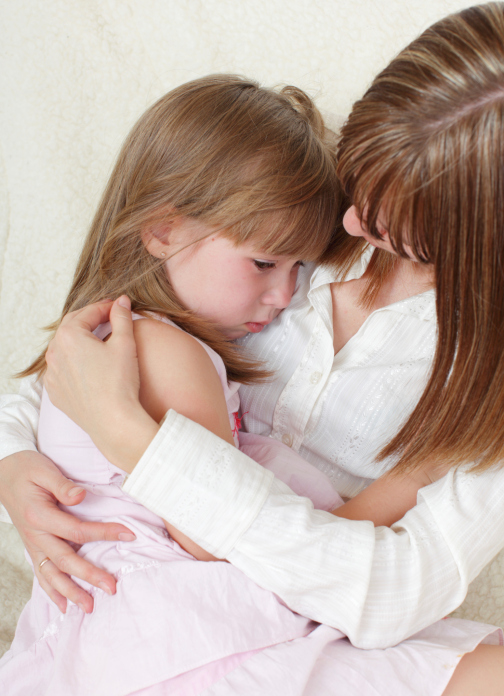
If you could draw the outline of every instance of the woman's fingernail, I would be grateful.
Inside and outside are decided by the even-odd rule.
[[[127,309],[131,309],[131,304],[129,298],[124,295],[119,297],[118,301],[118,305],[119,305]]]
[[[75,497],[81,494],[85,489],[84,489],[81,487],[75,487],[71,489],[68,494],[71,497]]]
[[[122,541],[133,541],[137,538],[136,537],[133,533],[121,533],[118,535],[118,539]]]
[[[86,613],[86,609],[84,605],[85,604],[79,603],[78,604],[79,608],[84,612],[82,613]]]
[[[113,593],[110,587],[104,582],[100,582],[98,585],[104,592],[111,596]]]

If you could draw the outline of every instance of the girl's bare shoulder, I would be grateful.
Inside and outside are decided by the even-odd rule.
[[[189,367],[193,366],[202,369],[210,367],[215,371],[212,361],[206,350],[196,338],[177,327],[163,321],[148,317],[144,317],[135,321],[133,325],[135,338],[140,359],[140,353],[146,353],[152,361],[158,356],[164,365],[168,356],[171,363],[179,363],[180,367],[185,366]]]
[[[152,318],[143,318],[134,322],[134,329],[140,372],[140,401],[151,416],[159,422],[169,408],[199,423],[224,439],[232,442],[226,403],[222,384],[216,368],[204,347],[192,336],[174,326]]]

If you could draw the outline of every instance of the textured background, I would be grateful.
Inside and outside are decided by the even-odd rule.
[[[291,83],[308,90],[328,116],[345,115],[373,77],[409,40],[438,18],[470,4],[459,0],[203,0],[49,0],[43,1],[0,1],[0,282],[0,389],[16,389],[11,374],[25,366],[44,344],[43,326],[57,317],[67,292],[77,255],[98,198],[123,138],[139,115],[157,98],[177,84],[213,72],[234,72],[252,77],[269,86]],[[0,653],[10,640],[15,619],[29,588],[30,574],[23,562],[14,530],[0,526]],[[504,624],[504,561],[499,556],[474,584],[462,610],[463,615]]]

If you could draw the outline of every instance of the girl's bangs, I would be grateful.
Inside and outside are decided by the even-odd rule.
[[[286,256],[305,261],[318,261],[330,243],[334,234],[336,221],[336,200],[333,206],[328,206],[320,200],[312,200],[306,203],[297,204],[284,209],[256,213],[244,219],[227,230],[226,235],[237,243],[251,243],[259,250],[273,256]]]

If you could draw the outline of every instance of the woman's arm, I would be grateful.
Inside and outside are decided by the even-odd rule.
[[[21,380],[19,394],[0,395],[0,460],[20,451],[37,451],[36,442],[42,386],[34,376]]]
[[[93,343],[89,333],[93,307],[68,318],[63,339],[53,343],[50,360],[53,388],[58,384],[58,374],[68,374],[58,390],[50,390],[51,397],[61,409],[69,408],[74,419],[104,441],[110,459],[116,447],[134,460],[146,450],[124,488],[215,556],[226,558],[262,586],[277,593],[295,611],[343,630],[358,647],[384,647],[394,644],[446,615],[462,602],[470,582],[504,545],[504,515],[503,510],[504,468],[479,475],[450,471],[443,479],[419,491],[419,503],[392,529],[335,517],[329,513],[315,510],[308,499],[298,497],[270,473],[233,447],[195,423],[170,410],[157,436],[151,437],[159,428],[139,405],[135,386],[136,364],[129,312],[115,303],[111,317],[114,331],[109,342],[100,345]],[[123,420],[127,442],[110,442],[101,431],[100,414],[112,410]],[[79,407],[77,395],[95,380],[109,381],[113,393],[92,404]],[[77,364],[86,363],[86,385],[81,386]]]
[[[371,484],[365,489],[348,502],[332,511],[335,516],[353,520],[369,520],[376,526],[385,526],[389,527],[403,518],[405,514],[417,504],[417,497],[419,490],[444,476],[448,472],[437,465],[404,474],[398,474],[392,471],[385,474]]]
[[[150,509],[164,516],[209,552],[230,561],[261,586],[278,594],[292,610],[342,630],[358,648],[390,647],[447,615],[462,603],[470,582],[504,545],[504,515],[502,507],[504,468],[478,475],[451,470],[443,479],[419,491],[419,503],[391,528],[334,517],[331,513],[315,510],[308,499],[294,496],[289,488],[238,451],[233,450],[196,425],[171,412],[126,484],[127,491]]]

